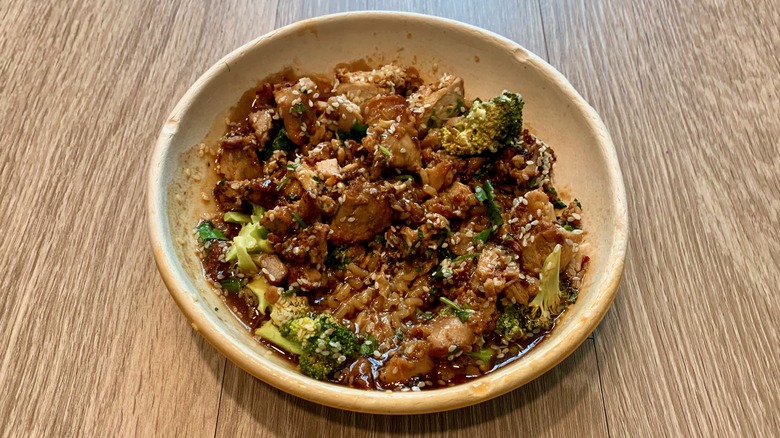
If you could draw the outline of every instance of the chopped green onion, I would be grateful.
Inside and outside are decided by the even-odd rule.
[[[465,260],[478,257],[480,256],[480,253],[470,253],[454,258],[451,262],[452,265],[456,265],[460,263]]]
[[[284,186],[289,182],[290,178],[289,176],[285,176],[277,186],[276,189],[277,191],[281,191]]]
[[[472,238],[472,242],[474,243],[481,242],[486,243],[490,235],[492,232],[492,227],[491,227],[477,234]]]
[[[452,309],[454,314],[463,322],[466,322],[470,316],[474,313],[474,310],[469,309],[461,306],[449,299],[445,297],[440,297],[439,300]]]
[[[300,116],[306,111],[306,107],[305,106],[302,102],[297,103],[291,107],[290,112],[292,114],[296,116]]]
[[[307,225],[298,214],[294,211],[292,211],[292,215],[297,224],[302,228],[306,228]]]
[[[234,278],[228,278],[228,279],[221,281],[220,284],[223,289],[231,293],[236,293],[240,292],[241,288],[243,287],[240,279]]]

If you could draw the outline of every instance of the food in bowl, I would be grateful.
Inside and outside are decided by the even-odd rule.
[[[212,193],[220,212],[196,225],[204,274],[220,292],[231,310],[257,339],[292,360],[309,377],[364,389],[415,390],[449,386],[479,377],[516,360],[544,338],[566,307],[575,302],[589,258],[580,248],[583,238],[581,204],[575,199],[566,204],[553,184],[554,150],[522,127],[523,98],[509,90],[489,99],[466,102],[463,79],[446,73],[426,84],[415,69],[390,64],[370,70],[339,68],[330,76],[280,74],[260,85],[218,143],[205,147],[220,179]]]

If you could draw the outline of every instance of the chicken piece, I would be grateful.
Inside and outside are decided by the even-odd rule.
[[[521,254],[523,269],[536,274],[540,272],[543,262],[552,251],[556,244],[561,244],[560,269],[565,270],[571,260],[575,246],[581,241],[582,234],[570,232],[556,224],[546,221],[540,221],[534,226],[520,239],[516,238],[509,242],[513,250]]]
[[[306,291],[310,291],[324,286],[323,281],[324,279],[320,271],[313,267],[309,266],[292,265],[289,269],[288,278],[289,283],[291,286],[296,285],[302,290]]]
[[[477,265],[472,281],[473,289],[483,291],[486,296],[493,297],[500,293],[510,284],[516,281],[520,275],[518,263],[513,261],[510,253],[504,249],[492,244],[488,244],[483,250],[478,260]]]
[[[417,141],[413,139],[410,131],[406,125],[395,123],[384,133],[388,134],[380,142],[374,157],[386,162],[388,167],[401,169],[413,172],[418,172],[421,168],[421,156],[419,147]]]
[[[284,184],[278,192],[281,197],[290,201],[294,201],[301,198],[307,190],[303,183],[299,179],[295,178],[291,178]],[[279,186],[277,184],[277,189]]]
[[[497,304],[498,300],[493,297],[486,297],[483,295],[467,286],[465,286],[458,291],[458,302],[463,306],[473,310],[466,323],[473,332],[477,336],[493,329],[498,315]]]
[[[305,224],[311,224],[317,222],[320,218],[320,212],[315,199],[312,195],[304,191],[299,200],[289,204],[283,205],[279,205],[267,211],[265,215],[260,219],[260,224],[267,228],[270,232],[283,237],[291,235],[296,228],[303,228]]]
[[[283,257],[285,261],[296,263],[303,263],[307,262],[313,265],[318,266],[323,265],[327,254],[327,236],[329,229],[327,224],[317,223],[301,230],[292,237],[284,242],[279,244],[275,247],[278,253]]]
[[[449,219],[458,218],[462,219],[466,217],[470,208],[479,204],[479,202],[474,194],[468,186],[458,181],[456,181],[448,188],[438,196],[428,200],[424,204],[429,211],[439,214]]]
[[[203,253],[202,264],[204,272],[207,278],[214,282],[218,282],[230,275],[231,267],[231,263],[225,261],[225,255],[228,251],[230,247],[230,243],[226,241],[213,240],[208,243],[208,247]]]
[[[580,205],[576,202],[572,201],[561,213],[562,220],[572,226],[577,228],[581,227],[582,215],[582,211]]]
[[[441,161],[426,169],[425,171],[428,181],[427,183],[437,191],[447,187],[454,181],[455,175],[453,171],[455,166],[449,161]],[[426,182],[424,178],[422,182]]]
[[[278,285],[282,283],[288,274],[288,269],[276,254],[265,254],[265,253],[258,256],[258,263],[264,275],[269,282],[274,285]]]
[[[527,305],[531,299],[535,297],[538,292],[538,281],[535,277],[526,276],[513,283],[508,285],[504,291],[504,295],[513,303],[523,305]]]
[[[390,167],[408,170],[414,172],[418,171],[422,164],[419,143],[416,139],[417,133],[406,108],[404,97],[396,95],[387,95],[374,98],[367,102],[364,109],[365,121],[368,125],[367,135],[363,140],[364,147],[370,152],[374,154],[375,163],[380,162]]]
[[[415,117],[418,125],[425,131],[431,128],[441,127],[446,120],[459,115],[463,108],[464,90],[463,81],[460,77],[444,74],[437,83],[422,86],[407,99],[410,111]]]
[[[426,212],[422,205],[422,201],[427,195],[420,188],[412,186],[407,186],[401,192],[396,194],[391,200],[391,205],[393,217],[393,221],[397,222],[402,221],[408,222],[412,224],[419,224],[424,220]]]
[[[321,117],[320,121],[327,125],[332,130],[337,130],[349,133],[354,125],[363,125],[363,118],[360,106],[349,100],[345,95],[341,95],[333,96],[328,99],[325,112]]]
[[[532,215],[536,219],[550,221],[555,221],[556,218],[553,205],[549,201],[549,196],[540,189],[536,189],[525,194],[525,198],[527,201],[527,205],[523,208],[519,206],[520,211],[526,213],[525,216]],[[522,223],[523,222],[522,217],[520,217]]]
[[[270,138],[270,133],[273,127],[273,121],[274,109],[268,108],[250,113],[248,117],[248,122],[254,131],[254,135],[257,141],[258,145],[263,146]]]
[[[245,180],[258,178],[263,176],[263,167],[258,158],[254,150],[250,149],[249,150],[240,148],[233,149],[224,147],[220,147],[217,154],[216,163],[216,170],[219,175],[228,180],[234,181],[237,180]]]
[[[442,236],[446,236],[449,229],[449,221],[442,216],[434,213],[431,213],[425,216],[425,221],[416,230],[406,226],[401,227],[397,233],[386,233],[385,236],[389,245],[394,246],[402,251],[405,256],[419,250],[434,249],[439,245],[439,240]]]
[[[587,255],[587,243],[580,246],[578,251],[573,253],[571,260],[565,269],[565,276],[571,279],[571,287],[578,289],[581,287],[582,279],[582,274],[591,258]]]
[[[341,179],[341,168],[338,163],[338,159],[334,158],[331,159],[323,160],[316,163],[316,168],[317,172],[327,179],[332,177],[336,178]]]
[[[466,324],[462,322],[455,316],[438,318],[431,322],[429,327],[430,333],[427,338],[430,345],[428,351],[431,356],[436,357],[446,357],[457,350],[466,352],[470,352],[475,339],[474,331]]]
[[[375,389],[373,366],[372,362],[368,359],[364,357],[359,357],[347,367],[346,371],[339,373],[339,381],[348,386],[363,389]]]
[[[216,200],[220,208],[225,211],[241,210],[248,201],[266,208],[272,208],[276,203],[278,196],[276,189],[276,185],[269,179],[251,179],[253,180],[231,181],[222,181],[216,185],[213,192]]]
[[[395,122],[407,124],[412,124],[413,122],[406,108],[406,101],[402,96],[396,95],[384,95],[373,98],[364,105],[364,121],[369,126],[381,124],[384,122]],[[388,128],[385,124],[382,128]]]
[[[293,176],[297,181],[302,186],[304,190],[313,194],[318,194],[320,190],[320,184],[317,180],[319,177],[316,171],[306,164],[302,163],[297,167],[293,173]]]
[[[287,83],[276,85],[274,91],[274,96],[288,136],[293,143],[302,146],[308,143],[310,135],[314,130],[314,125],[317,118],[317,99],[313,96],[318,93],[318,86],[313,80],[307,77],[303,77],[293,84]]]
[[[332,233],[329,238],[336,245],[359,242],[368,240],[381,231],[390,226],[391,222],[390,202],[386,189],[382,186],[368,182],[363,178],[359,178],[352,181],[343,194],[343,201],[331,223]]]
[[[333,90],[336,95],[343,94],[351,101],[362,106],[365,102],[378,95],[401,92],[419,83],[419,78],[415,71],[394,65],[386,65],[370,71],[349,71],[345,69],[338,70],[336,74],[337,83]]]
[[[403,355],[397,355],[390,358],[379,372],[379,380],[385,384],[401,384],[407,382],[412,378],[418,376],[424,376],[433,370],[435,365],[428,353],[428,342],[421,340],[411,340],[401,345],[398,351]]]

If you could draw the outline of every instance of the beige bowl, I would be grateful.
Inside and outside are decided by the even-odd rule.
[[[150,164],[148,203],[151,242],[157,264],[170,293],[194,328],[234,363],[261,380],[296,396],[326,405],[356,411],[387,414],[423,413],[448,410],[473,404],[504,394],[545,373],[573,352],[598,325],[613,301],[623,269],[628,229],[625,192],[614,147],[600,118],[563,76],[544,61],[508,39],[462,23],[421,15],[384,12],[362,12],[327,16],[299,22],[270,33],[248,43],[219,60],[184,95],[164,125]],[[224,119],[243,94],[267,76],[290,67],[300,73],[329,73],[338,64],[362,59],[376,65],[389,62],[416,67],[427,81],[447,71],[465,79],[467,98],[495,96],[505,89],[519,92],[525,97],[525,125],[557,151],[556,184],[581,200],[585,208],[588,250],[592,261],[577,303],[567,310],[550,336],[523,358],[491,374],[455,387],[419,392],[398,392],[364,391],[312,380],[253,340],[246,330],[236,321],[204,279],[195,251],[192,231],[199,217],[214,207],[203,199],[213,181],[205,159],[198,157],[198,145],[224,130]]]

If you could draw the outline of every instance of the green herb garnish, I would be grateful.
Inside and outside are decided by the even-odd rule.
[[[203,242],[210,240],[219,240],[224,241],[228,240],[224,233],[220,230],[214,227],[213,223],[209,221],[203,221],[197,228],[197,232],[199,239]]]
[[[474,311],[466,307],[461,306],[449,299],[445,297],[440,297],[439,300],[449,307],[453,312],[462,322],[466,322],[470,316],[474,313]]]
[[[229,278],[220,282],[221,287],[225,290],[231,293],[239,293],[243,286],[242,281],[236,278]]]
[[[301,102],[299,102],[291,106],[290,112],[291,114],[299,117],[300,116],[306,111],[306,106]]]
[[[285,176],[280,182],[277,186],[276,189],[277,191],[281,191],[282,188],[289,182],[290,178],[289,176]]]
[[[294,211],[291,211],[292,215],[297,224],[302,228],[306,228],[307,225],[298,214]]]
[[[475,235],[472,240],[475,243],[479,241],[483,242],[487,241],[491,233],[504,223],[500,207],[495,201],[494,194],[494,189],[490,181],[486,180],[482,187],[477,186],[475,190],[475,197],[487,207],[487,213],[492,225],[493,226]]]
[[[451,262],[452,265],[456,265],[462,262],[462,261],[478,257],[482,254],[478,253],[470,253],[454,258]]]

